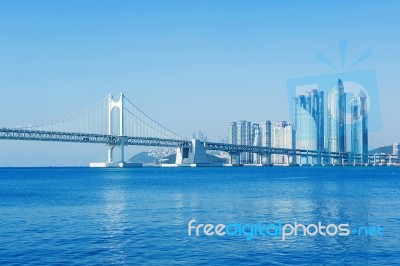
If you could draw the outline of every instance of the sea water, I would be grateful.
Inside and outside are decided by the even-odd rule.
[[[291,263],[300,265],[321,264],[371,264],[380,265],[400,263],[400,167],[227,167],[223,168],[145,168],[123,169],[57,168],[0,168],[0,265],[14,264],[45,265],[264,265],[279,265]],[[194,226],[201,224],[215,224],[299,223],[348,224],[352,228],[382,227],[381,234],[369,235],[364,231],[346,236],[303,235],[289,236],[283,241],[281,236],[255,235],[250,239],[243,235],[206,235],[201,229],[197,237],[194,229],[189,236],[188,223],[195,218]]]

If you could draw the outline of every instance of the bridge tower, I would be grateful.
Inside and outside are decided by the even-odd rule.
[[[120,136],[120,141],[118,145],[112,144],[108,144],[108,157],[107,162],[94,163],[90,163],[90,167],[108,168],[137,167],[141,167],[142,165],[141,163],[137,163],[125,162],[124,153],[125,139],[126,135],[124,122],[125,110],[124,106],[125,102],[125,97],[123,93],[120,93],[119,98],[115,99],[110,93],[108,99],[108,113],[107,111],[108,119],[108,126],[107,131],[108,135],[115,135],[115,132],[119,138]],[[114,109],[118,110],[119,118],[118,116],[119,125],[116,133],[112,125],[115,125],[114,120],[112,113]],[[113,153],[117,146],[120,150],[120,162],[114,162]]]
[[[108,114],[108,134],[111,135],[113,134],[113,119],[112,112],[114,108],[117,108],[119,113],[119,125],[118,134],[121,138],[121,142],[119,146],[121,154],[120,162],[123,163],[124,161],[124,144],[125,140],[123,136],[125,136],[124,131],[124,96],[122,92],[119,97],[119,99],[114,99],[112,95],[110,94],[109,93]],[[114,145],[109,145],[108,148],[108,163],[113,163],[113,151],[116,146]]]

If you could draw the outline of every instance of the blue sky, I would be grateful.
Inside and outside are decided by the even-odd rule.
[[[0,126],[12,127],[52,120],[91,104],[111,93],[116,95],[121,92],[157,121],[176,132],[189,137],[200,129],[213,140],[226,134],[229,121],[242,119],[258,122],[268,119],[273,121],[290,120],[286,82],[291,78],[331,74],[345,71],[365,50],[370,49],[374,55],[351,70],[372,69],[376,71],[382,121],[382,130],[370,133],[370,145],[377,146],[400,142],[400,128],[395,110],[400,97],[398,77],[400,63],[400,4],[395,1],[283,1],[0,1]],[[1,141],[0,165],[73,165],[106,160],[105,146],[54,143],[41,143]],[[341,70],[339,46],[340,39],[348,40],[346,64]],[[320,50],[340,69],[334,69],[315,59]],[[135,148],[126,153],[133,155]]]

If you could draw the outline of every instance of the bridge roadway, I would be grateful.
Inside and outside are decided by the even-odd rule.
[[[163,138],[141,137],[120,136],[114,135],[78,133],[46,131],[23,129],[0,128],[0,139],[9,140],[43,141],[65,142],[86,143],[98,143],[117,146],[122,144],[127,145],[149,146],[170,147],[175,147],[188,148],[192,146],[192,142],[190,140],[168,139]],[[348,153],[320,152],[312,150],[292,149],[242,145],[220,143],[208,142],[204,142],[204,146],[206,150],[215,150],[228,152],[232,154],[238,154],[244,152],[256,153],[261,155],[280,154],[291,156],[299,155],[302,156],[308,156],[338,158],[360,157],[362,155]]]
[[[0,128],[0,139],[9,140],[41,141],[65,142],[86,143],[92,143],[113,145],[118,146],[124,141],[124,145],[154,146],[169,147],[191,147],[191,142],[187,140],[181,140],[157,138],[145,137],[135,137],[111,135],[98,134],[76,133],[32,130],[22,129],[18,129]]]

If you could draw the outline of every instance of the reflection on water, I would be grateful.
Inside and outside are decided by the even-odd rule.
[[[175,193],[175,206],[176,212],[174,225],[177,226],[182,226],[187,222],[184,218],[182,211],[184,208],[184,200],[183,202],[184,195],[181,193]]]
[[[127,204],[124,190],[120,187],[112,186],[112,185],[105,188],[104,193],[104,203],[105,201],[104,211],[105,215],[102,221],[105,229],[105,234],[104,238],[105,242],[105,247],[109,250],[110,255],[106,257],[105,262],[108,264],[126,264],[126,260],[127,256],[125,249],[126,245],[129,241],[124,235],[128,221],[125,212]]]

